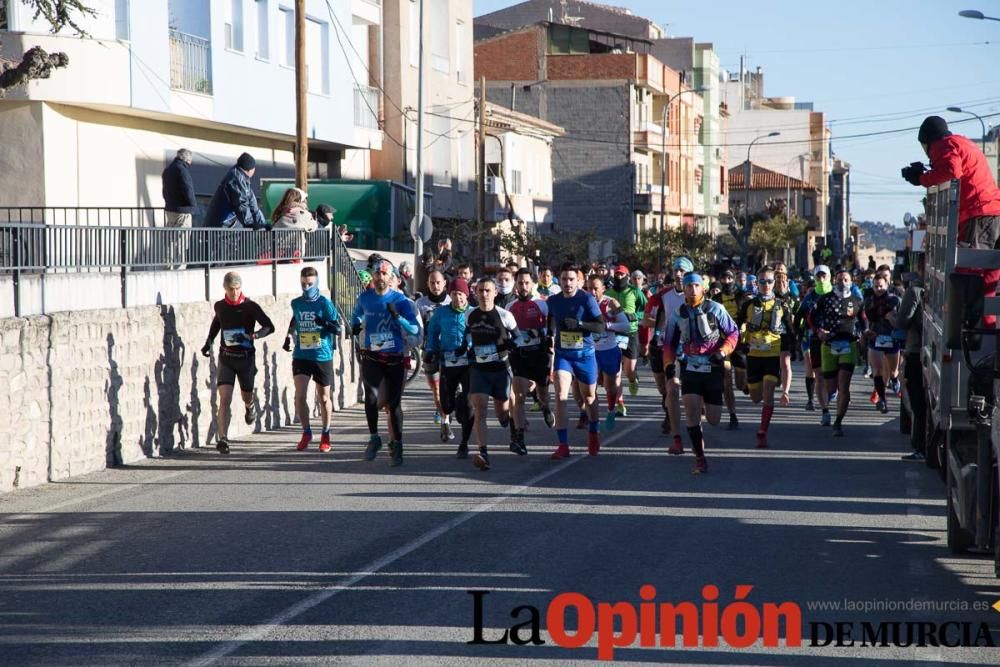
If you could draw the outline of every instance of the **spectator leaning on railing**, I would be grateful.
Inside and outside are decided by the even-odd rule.
[[[239,157],[235,166],[228,171],[216,190],[206,213],[205,227],[226,228],[240,227],[250,229],[268,229],[268,224],[259,207],[253,189],[251,179],[255,172],[255,159],[249,153],[243,153]]]

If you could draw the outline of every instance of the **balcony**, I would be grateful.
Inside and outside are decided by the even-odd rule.
[[[212,96],[211,59],[211,48],[209,40],[177,31],[171,29],[169,33],[170,47],[170,85],[173,89]]]
[[[649,213],[653,211],[653,203],[654,195],[652,185],[648,183],[636,185],[633,201],[633,208],[635,212],[642,213]]]
[[[354,92],[354,123],[356,127],[371,130],[380,130],[379,116],[380,102],[380,92],[378,88],[356,85]]]
[[[658,124],[651,122],[647,122],[644,126],[639,129],[633,131],[633,143],[636,150],[662,152],[663,142],[663,128]]]

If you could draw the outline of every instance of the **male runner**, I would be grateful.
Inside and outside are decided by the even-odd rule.
[[[876,409],[883,414],[888,413],[886,398],[886,390],[887,380],[894,380],[898,371],[899,359],[899,342],[893,335],[893,326],[890,321],[890,315],[894,315],[899,310],[901,299],[889,289],[889,284],[884,274],[877,274],[873,281],[871,292],[865,301],[864,310],[869,327],[865,337],[869,365],[872,370],[874,387],[877,397]]]
[[[440,391],[443,421],[440,441],[445,442],[454,437],[450,429],[446,431],[444,427],[450,420],[450,416],[454,413],[462,429],[462,438],[455,456],[460,459],[468,458],[468,445],[473,429],[473,416],[470,410],[469,397],[470,380],[469,375],[470,365],[465,337],[468,302],[468,286],[462,278],[455,278],[449,288],[450,304],[436,310],[427,326],[425,340],[424,362],[437,363],[441,368]]]
[[[689,258],[681,256],[674,259],[672,266],[674,277],[672,284],[666,284],[648,303],[644,323],[651,328],[652,333],[649,352],[651,367],[661,398],[661,403],[666,415],[661,425],[661,432],[672,436],[672,447],[682,448],[680,409],[680,378],[676,373],[676,366],[665,367],[663,363],[662,347],[665,330],[670,318],[684,302],[683,276],[689,271],[693,271],[693,264]]]
[[[636,367],[639,355],[638,334],[638,313],[644,312],[640,307],[636,292],[630,282],[630,271],[626,265],[618,265],[614,270],[612,276],[612,288],[607,290],[607,296],[617,302],[629,321],[629,326],[627,346],[623,351],[622,369],[629,380],[629,390],[631,395],[636,396],[639,390]],[[623,396],[618,396],[618,416],[626,416],[627,412]]]
[[[549,309],[545,300],[534,296],[535,284],[529,269],[521,269],[517,272],[515,281],[517,298],[508,309],[515,319],[519,336],[514,340],[515,348],[510,355],[510,363],[514,378],[514,390],[513,413],[514,440],[520,448],[524,448],[524,431],[527,424],[526,401],[534,384],[534,395],[540,404],[546,425],[551,428],[554,423],[554,417],[550,409],[548,387],[551,368],[551,340],[547,326]]]
[[[416,306],[421,316],[425,331],[435,310],[450,303],[450,298],[446,288],[446,280],[442,271],[433,270],[428,273],[427,280],[427,293],[417,300]],[[440,369],[436,360],[429,363],[425,360],[423,364],[423,372],[433,397],[436,409],[434,419],[435,424],[441,424],[442,441],[455,439],[447,420],[442,416],[439,384],[440,380]]]
[[[593,334],[596,360],[600,377],[603,381],[607,399],[608,411],[605,421],[606,430],[613,430],[615,426],[617,400],[622,390],[622,370],[623,350],[629,343],[630,322],[617,301],[606,295],[604,281],[594,275],[587,280],[587,290],[597,301],[605,321],[606,331]]]

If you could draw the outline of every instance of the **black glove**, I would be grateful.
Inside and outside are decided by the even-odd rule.
[[[285,339],[282,349],[286,352],[291,352],[292,342],[292,336],[288,335]]]
[[[356,336],[360,335],[362,328],[362,322],[355,322],[351,324],[351,335],[356,337]]]
[[[425,350],[423,356],[423,363],[426,364],[431,365],[435,363],[437,356],[435,352],[429,350]]]
[[[463,341],[459,348],[455,349],[454,353],[456,358],[468,355],[469,351],[467,344],[467,342]]]
[[[574,331],[578,330],[580,322],[576,318],[570,317],[566,317],[563,321],[563,328],[568,331]]]
[[[920,186],[920,176],[927,170],[922,162],[914,162],[901,170],[901,174],[904,179],[913,185]]]
[[[339,321],[329,321],[321,316],[317,316],[314,321],[320,327],[326,331],[335,335],[335,336],[339,336],[340,332],[340,325]]]
[[[212,342],[211,340],[207,340],[201,350],[201,354],[205,357],[210,357],[211,354]]]
[[[395,302],[389,302],[386,307],[390,315],[395,318],[399,317],[399,313],[396,307]]]
[[[725,356],[719,351],[715,351],[709,358],[710,363],[714,366],[722,366],[725,360]]]

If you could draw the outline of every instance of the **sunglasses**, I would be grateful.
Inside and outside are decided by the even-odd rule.
[[[759,279],[758,282],[762,284],[772,284],[776,281],[772,278],[773,279]]]

